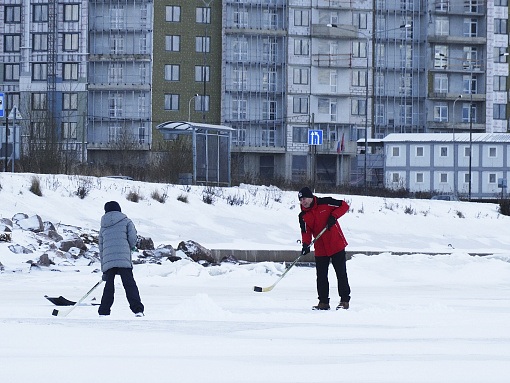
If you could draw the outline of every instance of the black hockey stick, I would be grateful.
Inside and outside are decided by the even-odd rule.
[[[271,291],[288,272],[299,260],[302,256],[301,253],[290,265],[274,284],[270,286],[266,287],[262,287],[254,286],[254,288],[253,288],[255,292],[267,292]],[[321,230],[317,236],[313,239],[309,246],[310,247],[316,242],[327,229],[327,225],[325,228]]]
[[[103,283],[102,279],[96,283],[88,292],[73,305],[72,305],[70,309],[64,311],[60,310],[54,309],[52,313],[53,316],[60,316],[65,317],[84,301],[99,285]]]

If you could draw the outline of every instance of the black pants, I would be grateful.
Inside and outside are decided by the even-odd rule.
[[[346,302],[350,302],[350,292],[351,292],[348,280],[346,268],[346,255],[345,250],[343,250],[330,256],[316,256],[315,258],[317,282],[317,286],[318,298],[320,302],[329,304],[329,289],[328,272],[330,260],[333,265],[338,281],[338,291],[341,301]]]
[[[114,281],[116,275],[120,275],[122,282],[131,311],[134,313],[144,312],[144,307],[141,301],[138,288],[134,279],[132,269],[128,268],[111,268],[105,272],[106,276],[106,282],[98,312],[101,315],[109,315],[112,304],[113,305],[115,292]]]

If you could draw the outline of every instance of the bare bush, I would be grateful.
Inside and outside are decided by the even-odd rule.
[[[126,199],[132,202],[138,203],[141,199],[143,199],[138,192],[134,191],[130,191],[126,197]]]
[[[177,200],[181,202],[188,203],[188,199],[187,195],[183,194],[180,194],[177,198]]]
[[[31,180],[31,185],[29,191],[38,196],[42,196],[42,193],[40,180],[38,177],[34,176],[33,176]]]
[[[151,198],[161,203],[165,203],[168,196],[166,192],[162,194],[157,190],[154,190],[151,195]]]

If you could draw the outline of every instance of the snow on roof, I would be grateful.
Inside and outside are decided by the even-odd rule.
[[[454,140],[457,142],[470,142],[470,133],[446,133],[392,133],[380,140],[384,143],[395,142],[451,142]],[[473,142],[510,142],[510,133],[472,133],[471,140]]]

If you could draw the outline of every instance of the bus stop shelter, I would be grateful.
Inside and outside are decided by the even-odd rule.
[[[193,184],[210,184],[230,186],[231,180],[231,145],[233,128],[226,126],[192,122],[180,121],[174,122],[170,121],[155,126],[163,134],[164,140],[171,140],[180,135],[190,135],[192,138],[192,153],[193,167],[192,180]]]

